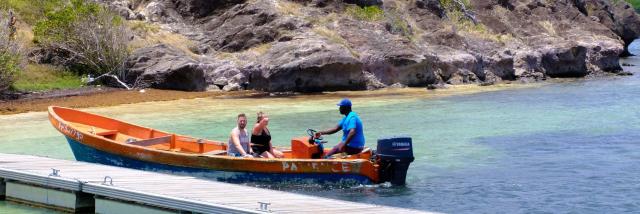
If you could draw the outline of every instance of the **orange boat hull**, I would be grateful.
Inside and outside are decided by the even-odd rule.
[[[311,159],[310,155],[318,147],[307,143],[307,138],[293,138],[291,150],[285,150],[285,158],[278,159],[256,158],[243,158],[224,155],[227,145],[223,142],[195,138],[173,134],[127,123],[118,120],[67,108],[57,107],[49,107],[49,119],[53,126],[65,136],[77,160],[132,168],[179,173],[214,178],[221,180],[244,182],[249,181],[298,181],[354,183],[362,184],[373,183],[378,183],[378,165],[370,160],[372,152],[366,152],[352,156],[347,159]]]

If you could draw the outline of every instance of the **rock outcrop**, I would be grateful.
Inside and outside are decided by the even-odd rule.
[[[590,16],[593,20],[598,22],[610,29],[622,39],[624,43],[624,51],[621,56],[626,56],[630,55],[627,48],[631,42],[640,36],[640,17],[633,7],[623,1],[613,1],[591,0],[584,0],[575,2],[584,9],[580,11],[587,16]]]
[[[190,51],[162,45],[144,48],[136,51],[129,61],[129,75],[126,81],[138,86],[190,90],[222,89],[227,90],[253,89],[268,91],[311,91],[375,89],[395,85],[437,88],[447,84],[477,84],[488,85],[503,81],[539,81],[551,77],[581,77],[598,74],[617,74],[621,69],[617,59],[627,54],[627,46],[640,35],[640,17],[625,1],[593,0],[508,0],[474,1],[466,5],[461,1],[451,1],[443,6],[438,0],[403,1],[399,0],[257,0],[253,1],[237,0],[212,1],[198,0],[150,0],[136,8],[126,7],[121,14],[128,17],[141,18],[183,35],[194,43]]]
[[[136,87],[151,87],[155,88],[192,91],[201,91],[206,89],[205,72],[200,63],[180,50],[166,45],[157,45],[155,46],[139,49],[133,53],[127,62],[127,66],[129,67],[129,71],[125,80]]]
[[[214,17],[202,25],[204,31],[205,39],[199,41],[201,49],[205,53],[210,52],[211,49],[219,51],[234,52],[245,50],[258,45],[272,42],[280,39],[288,31],[300,27],[301,21],[291,17],[284,17],[279,15],[275,5],[266,0],[258,4],[238,4],[228,9],[219,16]]]
[[[309,35],[307,37],[297,38],[284,42],[279,42],[258,60],[261,63],[251,69],[250,88],[268,91],[302,91],[306,92],[332,90],[362,90],[366,88],[365,80],[362,72],[362,64],[346,47],[332,43],[326,40]]]

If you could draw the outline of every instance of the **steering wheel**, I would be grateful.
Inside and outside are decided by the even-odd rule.
[[[310,138],[319,140],[323,140],[323,137],[321,136],[318,138],[314,138],[316,133],[319,132],[313,129],[309,128],[310,129],[306,129],[308,130],[306,131]]]

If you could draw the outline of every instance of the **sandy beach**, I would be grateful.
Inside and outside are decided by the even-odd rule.
[[[96,87],[84,87],[84,88],[69,90],[59,90],[30,94],[17,99],[9,100],[0,100],[0,115],[18,114],[28,112],[46,111],[48,106],[54,105],[75,108],[80,108],[110,106],[125,104],[186,99],[205,98],[221,99],[240,98],[259,98],[293,96],[302,95],[298,93],[270,93],[250,90],[229,92],[219,91],[190,92],[170,90],[149,89],[137,90],[127,90],[114,88]],[[443,97],[448,96],[518,88],[537,87],[546,83],[521,84],[503,83],[489,86],[469,85],[461,85],[449,86],[445,89],[429,90],[422,88],[390,88],[371,91],[350,91],[326,92],[306,95],[316,95],[342,97],[366,97],[386,95],[400,95],[414,97]]]
[[[223,92],[219,91],[203,92],[189,92],[169,90],[148,89],[140,90],[129,90],[109,88],[100,88],[86,87],[81,89],[69,90],[59,90],[30,95],[22,98],[11,100],[0,100],[0,115],[15,114],[36,111],[46,111],[47,107],[53,105],[75,108],[97,107],[156,101],[165,101],[183,99],[189,99],[205,97],[230,96],[249,96],[256,93],[252,91],[232,92]]]

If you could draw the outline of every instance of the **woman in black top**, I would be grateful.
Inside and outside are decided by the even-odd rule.
[[[258,111],[257,116],[257,122],[254,126],[252,131],[251,140],[251,146],[254,153],[262,157],[267,158],[272,158],[276,157],[279,158],[283,157],[283,153],[273,148],[271,144],[271,137],[269,129],[267,127],[269,119],[267,114]]]

